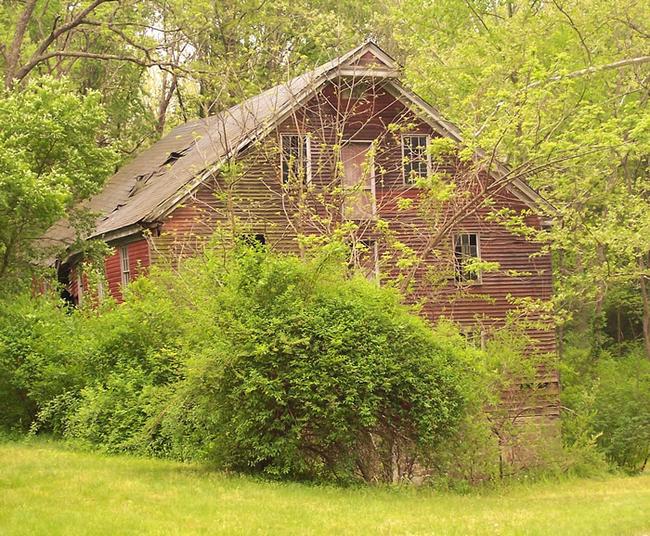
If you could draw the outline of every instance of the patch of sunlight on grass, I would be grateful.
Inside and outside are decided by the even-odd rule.
[[[206,471],[198,467],[178,463],[121,456],[112,457],[66,450],[55,444],[37,443],[6,443],[0,445],[0,535],[219,534],[328,534],[557,535],[650,535],[650,475],[589,480],[582,479],[514,486],[504,490],[466,495],[439,493],[427,489],[343,488],[267,482]]]

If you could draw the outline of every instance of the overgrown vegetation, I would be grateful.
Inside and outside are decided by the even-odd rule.
[[[504,443],[516,427],[508,412],[484,413],[518,376],[535,397],[541,389],[530,363],[520,357],[527,342],[512,325],[480,352],[446,324],[433,331],[400,305],[396,296],[356,278],[343,278],[341,265],[326,257],[328,273],[313,259],[308,264],[251,250],[223,265],[215,255],[186,266],[180,279],[161,271],[132,285],[126,304],[72,311],[50,295],[34,296],[16,292],[32,285],[44,259],[60,246],[37,241],[44,229],[65,216],[82,232],[94,216],[73,209],[99,189],[121,153],[123,160],[179,122],[218,111],[360,43],[370,35],[404,62],[406,81],[460,127],[465,139],[460,155],[482,146],[487,156],[498,155],[528,178],[556,207],[554,226],[537,236],[554,256],[556,293],[552,303],[560,344],[564,405],[562,467],[596,467],[603,459],[632,473],[646,467],[650,448],[650,252],[648,69],[648,11],[641,2],[597,0],[539,2],[458,0],[387,2],[301,2],[198,2],[2,2],[0,32],[4,89],[0,99],[0,292],[0,424],[7,429],[51,433],[113,452],[129,451],[183,459],[203,459],[227,467],[279,476],[396,480],[415,471],[413,459],[432,452],[422,463],[431,477],[473,481],[503,473]],[[430,215],[434,222],[455,184],[445,176],[429,177],[436,204]],[[515,232],[530,233],[517,213],[491,215]],[[349,409],[363,399],[362,414]],[[359,449],[369,467],[359,466]],[[313,388],[295,391],[304,382]]]
[[[130,284],[126,302],[70,310],[51,295],[23,296],[3,305],[0,315],[0,395],[4,428],[50,434],[109,452],[129,452],[186,460],[201,460],[214,466],[278,478],[381,482],[429,479],[446,486],[497,478],[520,468],[591,471],[602,468],[602,456],[630,471],[639,471],[647,458],[647,368],[638,367],[642,360],[604,358],[597,369],[577,370],[574,385],[567,370],[566,399],[575,412],[566,424],[567,454],[551,440],[526,460],[503,457],[545,431],[531,421],[527,430],[515,405],[535,404],[534,396],[545,396],[537,372],[538,360],[522,357],[528,340],[511,326],[500,331],[482,351],[446,322],[433,328],[402,304],[396,292],[348,272],[343,246],[335,243],[314,250],[306,259],[271,252],[262,247],[241,245],[224,254],[224,248],[208,249],[203,256],[190,260],[179,272],[159,270]],[[500,405],[503,395],[524,381],[528,395]]]
[[[461,345],[455,347],[402,305],[395,291],[379,287],[360,276],[347,278],[342,257],[333,245],[306,261],[244,246],[234,249],[225,262],[219,249],[191,262],[179,275],[161,271],[133,283],[125,305],[69,311],[50,297],[23,298],[2,310],[0,338],[5,426],[52,433],[113,452],[130,451],[209,461],[217,466],[278,477],[400,481],[413,475],[418,463],[424,463],[427,453],[437,452],[467,414],[478,368]]]

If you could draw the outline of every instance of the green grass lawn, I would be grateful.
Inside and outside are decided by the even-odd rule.
[[[382,489],[362,488],[346,489],[263,482],[204,471],[197,467],[162,461],[74,452],[50,444],[0,443],[0,535],[189,534],[519,534],[650,535],[650,474],[634,478],[619,477],[600,480],[577,480],[514,486],[508,489],[461,496],[424,489]]]

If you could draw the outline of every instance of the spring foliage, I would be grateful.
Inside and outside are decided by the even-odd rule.
[[[57,248],[61,244],[43,244],[35,241],[47,228],[59,219],[69,215],[75,204],[97,192],[113,168],[114,154],[110,147],[98,145],[97,140],[102,130],[106,115],[99,102],[99,95],[91,92],[84,96],[77,95],[67,83],[47,78],[30,82],[22,91],[0,96],[0,285],[23,277],[29,262]]]
[[[216,252],[192,261],[178,276],[162,271],[132,284],[126,303],[67,313],[44,297],[7,308],[2,317],[0,343],[4,400],[12,410],[4,414],[4,425],[52,432],[110,451],[134,451],[186,459],[203,459],[220,467],[284,478],[364,479],[368,481],[395,481],[412,476],[416,460],[441,448],[465,416],[471,389],[472,366],[464,354],[437,337],[425,321],[411,313],[392,290],[382,288],[360,276],[349,278],[334,246],[306,261],[245,246],[235,250],[225,262]]]

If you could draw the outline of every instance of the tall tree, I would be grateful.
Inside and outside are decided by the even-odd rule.
[[[36,241],[46,229],[60,218],[72,216],[73,207],[97,191],[113,168],[115,154],[111,148],[98,146],[96,141],[105,120],[105,114],[99,103],[99,95],[95,93],[80,97],[65,83],[46,78],[29,82],[23,91],[0,98],[0,285],[29,278],[31,263],[61,245],[40,243]]]
[[[532,159],[543,162],[566,155],[572,155],[561,168],[551,167],[529,179],[557,208],[556,223],[549,236],[557,258],[558,304],[566,319],[582,317],[584,326],[594,330],[596,344],[602,331],[603,306],[611,288],[632,284],[642,295],[643,339],[650,359],[650,312],[648,296],[648,266],[650,209],[647,150],[650,137],[647,102],[650,91],[650,14],[639,2],[628,0],[613,2],[598,0],[535,2],[512,1],[448,0],[424,5],[420,1],[408,0],[396,5],[384,16],[384,28],[405,61],[408,76],[417,90],[448,113],[462,128],[467,143],[499,155],[513,167]]]

